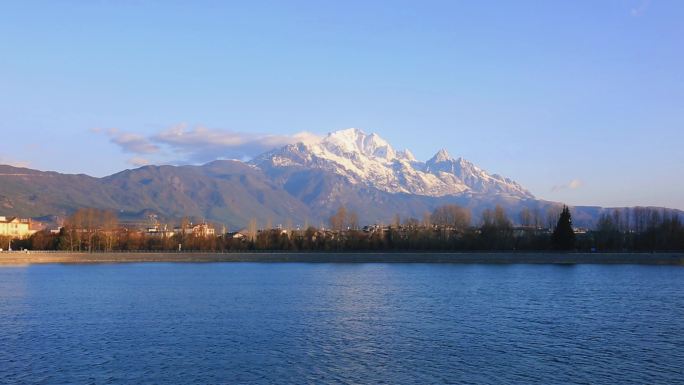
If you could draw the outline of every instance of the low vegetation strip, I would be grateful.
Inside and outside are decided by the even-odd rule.
[[[674,265],[684,266],[684,253],[511,253],[483,253],[417,253],[413,252],[401,253],[336,253],[332,252],[324,253],[319,252],[311,253],[268,252],[262,253],[159,253],[146,252],[142,253],[84,253],[54,252],[50,253],[34,252],[29,253],[13,252],[11,253],[0,253],[0,265],[16,265],[62,263],[127,263],[172,262],[198,263],[213,262],[288,262],[311,263],[440,263],[473,264],[629,264]]]

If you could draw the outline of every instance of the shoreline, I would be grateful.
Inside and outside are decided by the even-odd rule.
[[[644,253],[568,253],[546,252],[248,252],[221,253],[203,252],[111,252],[86,253],[58,252],[0,252],[0,266],[44,264],[86,264],[109,263],[149,263],[153,262],[180,263],[252,262],[261,263],[424,263],[477,264],[616,264],[665,265],[684,266],[684,252]]]

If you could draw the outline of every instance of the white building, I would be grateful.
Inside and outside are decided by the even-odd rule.
[[[37,231],[31,229],[31,219],[24,219],[16,217],[10,217],[0,216],[0,236],[8,236],[14,238],[24,238],[30,236]]]

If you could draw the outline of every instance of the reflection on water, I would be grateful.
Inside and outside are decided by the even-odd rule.
[[[49,265],[0,269],[0,383],[130,383],[142,378],[151,383],[379,383],[586,383],[599,384],[684,383],[684,268],[677,267],[627,266],[531,266],[343,264],[227,264]]]

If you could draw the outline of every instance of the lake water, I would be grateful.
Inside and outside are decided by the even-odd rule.
[[[0,268],[0,383],[111,383],[209,384],[266,383],[278,384],[337,383],[427,384],[434,383],[501,384],[684,384],[684,267],[578,265],[574,266],[518,265],[333,264],[253,264],[249,263],[175,264],[149,264],[77,265],[42,265]]]

